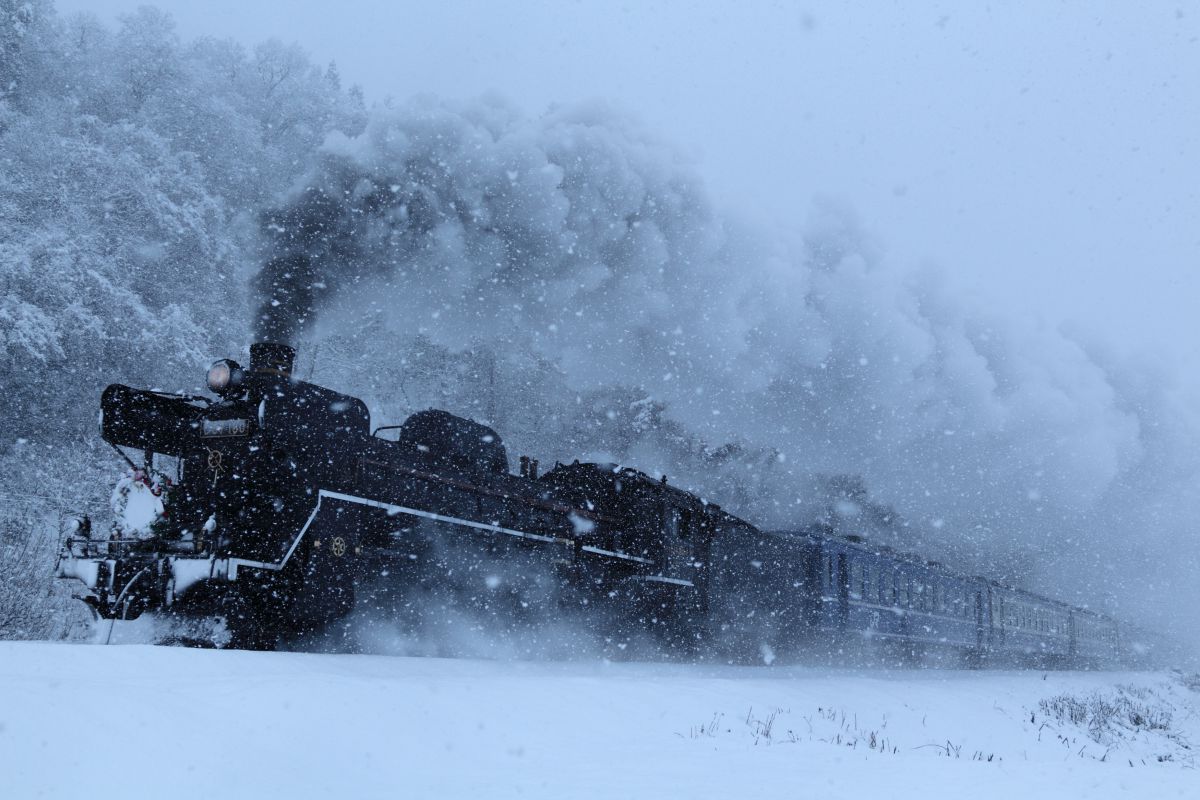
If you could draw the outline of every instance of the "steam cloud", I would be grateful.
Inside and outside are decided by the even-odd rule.
[[[361,138],[331,140],[303,187],[264,218],[265,266],[257,280],[261,298],[256,334],[267,340],[321,339],[371,319],[406,337],[420,336],[456,351],[484,342],[498,354],[528,352],[555,365],[572,391],[584,393],[629,386],[660,412],[654,422],[715,450],[732,442],[746,458],[681,466],[650,444],[619,448],[638,467],[670,471],[759,524],[789,528],[818,514],[813,493],[830,493],[828,476],[858,475],[877,503],[896,510],[914,546],[931,547],[967,567],[1140,621],[1170,609],[1167,624],[1196,638],[1200,597],[1195,519],[1200,518],[1200,452],[1197,419],[1162,368],[1120,360],[1102,344],[965,307],[932,275],[909,277],[894,272],[847,212],[821,204],[795,235],[767,235],[716,213],[695,173],[670,149],[603,105],[563,107],[532,120],[496,99],[458,106],[428,99],[375,113]],[[851,528],[877,512],[858,492],[840,494],[834,510]],[[525,443],[567,458],[569,448],[550,436]],[[509,403],[536,403],[538,385]],[[730,481],[746,490],[731,500]]]

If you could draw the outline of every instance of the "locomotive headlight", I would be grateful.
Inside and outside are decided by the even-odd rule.
[[[207,375],[207,384],[209,389],[222,396],[234,394],[240,390],[244,375],[242,368],[234,360],[223,359],[214,363],[209,369]]]

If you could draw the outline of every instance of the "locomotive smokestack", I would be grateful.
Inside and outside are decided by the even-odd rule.
[[[255,372],[264,372],[290,378],[296,353],[295,349],[287,344],[263,342],[257,342],[250,345],[250,371]]]

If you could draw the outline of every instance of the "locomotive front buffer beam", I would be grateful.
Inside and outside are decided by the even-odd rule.
[[[219,584],[236,582],[237,570],[234,560],[196,555],[174,555],[157,552],[129,552],[134,545],[145,545],[141,542],[122,541],[84,542],[67,540],[58,558],[55,572],[56,578],[77,580],[85,586],[86,592],[75,596],[89,606],[96,615],[104,619],[135,619],[144,613],[168,611],[191,589],[200,583]]]

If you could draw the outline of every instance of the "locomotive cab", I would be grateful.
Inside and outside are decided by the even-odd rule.
[[[568,465],[558,465],[540,478],[574,505],[595,511],[601,522],[596,537],[605,547],[637,556],[653,565],[657,577],[691,585],[698,581],[714,534],[724,515],[717,506],[707,503],[693,495],[669,485],[665,477],[657,480],[637,470],[611,464],[575,463]]]

